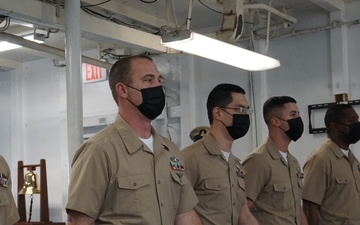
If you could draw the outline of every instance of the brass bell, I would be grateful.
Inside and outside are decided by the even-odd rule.
[[[23,187],[19,192],[18,194],[22,195],[27,194],[38,194],[40,193],[40,189],[38,187],[37,182],[37,178],[36,174],[33,173],[33,170],[35,170],[35,168],[31,167],[28,168],[29,172],[25,175],[24,179],[24,183]]]

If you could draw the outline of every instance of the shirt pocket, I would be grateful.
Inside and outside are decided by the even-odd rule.
[[[171,184],[171,188],[172,202],[173,208],[178,209],[180,201],[182,187],[188,183],[188,180],[184,172],[176,171],[170,171],[171,176],[172,180]]]
[[[244,179],[237,179],[239,188],[242,189],[240,190],[245,192],[245,184]]]
[[[282,182],[274,183],[273,186],[273,191],[271,201],[272,202],[268,204],[271,204],[274,209],[280,210],[284,210],[288,209],[294,205],[293,203],[293,199],[291,189],[291,183],[287,181],[286,182]]]
[[[187,180],[185,176],[186,176],[184,172],[179,172],[171,171],[170,174],[171,172],[171,176],[173,180],[175,183],[176,184],[181,186],[187,184]]]
[[[151,199],[149,194],[150,190],[150,183],[147,175],[143,174],[139,174],[141,175],[136,175],[124,177],[117,177],[117,185],[118,189],[116,194],[116,198],[113,199],[117,202],[115,203],[119,211],[125,214],[136,213],[142,213],[148,211],[151,205]]]
[[[304,187],[303,182],[301,179],[298,179],[298,186],[301,191],[303,191]]]
[[[225,178],[209,178],[204,180],[204,192],[202,196],[198,196],[200,200],[202,197],[202,200],[206,208],[212,210],[221,210],[226,208],[229,203],[230,194],[229,187],[229,183],[227,179]]]
[[[7,190],[2,190],[4,189],[0,187],[0,207],[4,207],[10,204],[9,195],[9,194]]]

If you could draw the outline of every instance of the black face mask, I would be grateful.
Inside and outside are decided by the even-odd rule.
[[[248,132],[250,125],[250,119],[248,114],[245,115],[241,114],[231,114],[228,112],[224,110],[223,111],[227,113],[233,117],[232,126],[227,126],[223,123],[227,130],[229,134],[234,140],[238,139],[242,137]]]
[[[161,85],[156,87],[146,88],[140,90],[135,88],[128,85],[125,85],[133,89],[141,92],[143,101],[142,102],[139,106],[137,106],[132,102],[128,99],[129,102],[136,106],[141,113],[146,117],[151,120],[152,120],[159,116],[162,112],[164,108],[165,104],[165,94],[162,86]]]
[[[341,124],[349,127],[349,133],[346,135],[345,135],[348,140],[348,141],[350,144],[354,144],[360,140],[360,122],[356,122],[348,125],[344,124]]]
[[[302,120],[301,117],[297,117],[297,118],[286,120],[282,120],[284,119],[279,118],[280,120],[287,121],[289,126],[289,130],[285,131],[285,133],[291,140],[296,141],[301,137],[304,129],[304,125]]]

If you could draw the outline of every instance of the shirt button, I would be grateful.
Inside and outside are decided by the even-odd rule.
[[[132,184],[135,186],[137,186],[137,183],[135,182]]]
[[[160,184],[160,180],[159,179],[157,183]]]
[[[235,202],[233,202],[233,206],[235,206]]]
[[[160,204],[161,208],[163,205],[162,201]]]
[[[222,187],[220,186],[222,185],[218,185],[218,188]]]

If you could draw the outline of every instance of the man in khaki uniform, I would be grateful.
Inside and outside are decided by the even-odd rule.
[[[351,105],[341,104],[330,107],[327,111],[324,119],[328,137],[324,141],[309,157],[304,166],[305,179],[304,182],[303,203],[304,211],[308,219],[310,225],[344,225],[360,225],[360,164],[348,146],[357,142],[360,138],[360,124],[358,115]]]
[[[240,160],[234,156],[231,152],[233,141],[245,135],[249,129],[250,121],[249,116],[251,110],[245,96],[245,92],[241,87],[231,84],[220,84],[211,91],[208,97],[207,104],[207,108],[210,125],[210,131],[206,133],[204,137],[182,151],[186,165],[186,169],[190,182],[199,198],[199,202],[195,209],[199,215],[204,225],[256,225],[258,224],[247,208],[244,181],[244,175],[242,171]]]
[[[11,181],[10,170],[8,165],[6,161],[3,157],[4,156],[0,155],[0,225],[11,225],[16,223],[20,219],[11,190],[12,185]]]
[[[151,121],[161,114],[165,104],[165,96],[161,82],[161,76],[156,66],[149,57],[141,55],[121,59],[114,64],[110,72],[109,83],[114,99],[118,105],[119,113],[115,122],[91,138],[81,146],[73,159],[68,201],[66,208],[68,215],[68,224],[122,224],[191,225],[202,224],[193,208],[198,201],[185,173],[184,164],[179,152],[174,143],[165,138],[158,135],[151,125]]]
[[[291,142],[299,139],[303,132],[303,125],[295,99],[288,96],[278,96],[269,98],[264,104],[263,109],[264,119],[269,131],[268,137],[263,145],[256,149],[244,160],[243,165],[246,177],[245,181],[246,193],[248,201],[248,206],[260,225],[306,225],[307,221],[301,207],[302,181],[303,176],[301,172],[301,168],[296,158],[289,153],[288,147]]]

